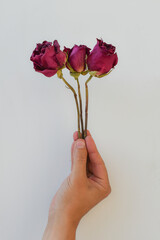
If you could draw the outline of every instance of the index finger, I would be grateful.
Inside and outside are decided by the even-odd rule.
[[[104,162],[101,156],[98,151],[95,143],[89,131],[87,133],[87,137],[85,138],[87,150],[88,151],[89,159],[88,167],[89,171],[93,173],[92,179],[93,178],[97,180],[95,181],[100,181],[98,182],[104,181],[108,183],[109,182],[108,177],[107,170]]]

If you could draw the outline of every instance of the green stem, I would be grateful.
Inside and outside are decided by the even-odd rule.
[[[82,107],[82,102],[81,95],[80,86],[78,78],[79,77],[75,78],[77,82],[78,88],[79,103],[80,107],[80,115],[81,125],[82,137],[84,140],[84,131],[83,122]]]
[[[74,89],[64,78],[62,75],[61,77],[60,77],[69,88],[72,92],[73,92],[76,104],[77,111],[78,125],[78,138],[82,137],[80,135],[80,116],[78,103],[76,91]]]
[[[93,76],[91,74],[90,76],[85,83],[86,96],[86,100],[85,113],[85,125],[84,138],[87,136],[87,130],[88,116],[88,85],[87,85],[90,80],[91,80]]]

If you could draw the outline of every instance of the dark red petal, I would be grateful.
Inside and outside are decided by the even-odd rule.
[[[117,56],[116,54],[112,55],[104,55],[100,53],[96,53],[98,54],[93,54],[89,55],[87,62],[88,66],[88,69],[91,71],[97,71],[99,72],[98,76],[99,75],[109,72],[115,65],[113,64],[115,64],[117,60]]]
[[[64,47],[63,53],[64,52],[68,53],[67,54],[68,56],[71,50],[72,49]]]
[[[37,56],[31,56],[30,60],[33,62],[35,62],[40,65],[41,65],[41,57],[43,56],[39,55],[35,55]]]
[[[115,55],[114,53],[115,59],[113,63],[113,67],[117,65],[118,61],[118,57],[116,52]]]
[[[50,46],[52,47],[47,48],[45,52],[45,53],[41,58],[42,65],[46,68],[53,69],[57,69],[58,67],[58,65],[56,61],[55,55],[55,51],[54,46]]]
[[[112,45],[110,44],[106,44],[108,43],[103,42],[103,40],[97,39],[97,43],[94,47],[91,53],[97,51],[102,51],[107,55],[115,54],[114,53],[116,48]]]
[[[54,70],[47,69],[43,70],[36,70],[36,71],[41,73],[45,75],[47,77],[51,77],[57,73],[57,70]]]
[[[76,72],[80,72],[84,71],[85,67],[85,63],[86,49],[83,47],[79,47],[76,45],[75,45],[72,50],[69,57],[69,62],[71,66]]]
[[[90,50],[91,49],[84,45],[77,46],[79,45],[74,45],[74,46],[69,52],[69,56],[68,60],[72,68],[77,72],[81,72],[85,70],[86,64],[86,56],[89,55]]]
[[[97,37],[97,45],[102,46],[103,42],[103,40],[102,39],[98,39]]]
[[[60,46],[57,40],[54,40],[53,45],[56,53],[58,53],[60,50]]]
[[[36,71],[41,70],[41,71],[45,69],[39,64],[34,62],[33,65],[34,63],[34,68]]]
[[[44,49],[52,45],[52,43],[47,41],[43,41],[42,45],[41,43],[37,43],[37,47],[35,49],[35,53],[40,54],[38,53],[42,53],[40,52],[44,50],[41,49]]]
[[[90,48],[86,47],[86,51],[87,57],[90,53],[91,48],[90,50]]]
[[[57,55],[56,53],[56,58],[58,62],[59,67],[62,67],[66,62],[66,58],[67,60],[66,54],[64,52],[60,51]]]

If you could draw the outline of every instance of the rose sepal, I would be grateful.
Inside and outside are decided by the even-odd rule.
[[[94,77],[96,77],[97,71],[89,71],[89,74]]]
[[[99,75],[100,76],[96,76],[94,77],[101,78],[108,75],[112,72],[113,69],[111,69],[108,73]]]
[[[87,70],[80,73],[85,76],[87,74],[88,74],[89,71]]]
[[[76,72],[74,71],[75,72],[70,72],[70,75],[75,78],[78,78],[81,73]]]
[[[59,77],[61,80],[63,76],[62,69],[59,69],[57,72],[58,79]]]

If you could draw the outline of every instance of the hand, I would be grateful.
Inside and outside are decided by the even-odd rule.
[[[71,171],[70,175],[66,178],[57,192],[52,201],[49,212],[48,224],[44,234],[43,240],[60,239],[75,239],[75,233],[79,222],[84,215],[99,202],[108,196],[111,191],[107,171],[104,162],[97,149],[94,141],[89,131],[87,131],[87,136],[84,141],[84,139],[78,139],[78,134],[76,131],[73,136],[74,140],[71,150]],[[87,159],[87,152],[88,154],[88,162]]]

